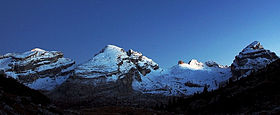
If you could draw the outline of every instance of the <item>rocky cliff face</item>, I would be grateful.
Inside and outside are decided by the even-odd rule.
[[[22,53],[9,53],[0,57],[0,69],[9,77],[16,79],[20,82],[33,89],[44,90],[50,90],[52,89],[63,82],[67,79],[69,74],[73,71],[73,66],[75,62],[73,60],[66,58],[63,57],[63,53],[56,51],[47,51],[40,49],[37,48],[30,51]]]
[[[77,104],[84,102],[95,103],[92,105],[115,105],[113,104],[130,105],[135,101],[139,101],[150,100],[143,96],[141,98],[141,93],[135,92],[132,86],[133,81],[141,82],[144,77],[151,72],[159,69],[159,66],[155,62],[139,53],[132,50],[127,51],[127,52],[123,49],[112,45],[108,45],[97,54],[93,58],[87,62],[78,66],[75,70],[74,75],[69,78],[66,82],[49,94],[52,98],[59,101],[64,100],[64,102],[69,102]]]
[[[265,67],[265,66],[279,58],[275,53],[265,49],[263,47],[258,41],[255,41],[249,45],[239,53],[240,54],[236,56],[231,66],[231,70],[233,75],[232,80],[236,80],[242,77],[249,75],[252,71],[256,71]]]

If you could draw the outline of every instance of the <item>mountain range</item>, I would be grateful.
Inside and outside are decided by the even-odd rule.
[[[236,82],[248,76],[265,68],[280,58],[273,52],[264,48],[258,41],[254,41],[243,49],[235,58],[231,66],[224,66],[212,61],[200,62],[194,58],[187,63],[180,61],[169,68],[161,68],[161,66],[141,53],[133,50],[125,50],[117,46],[112,45],[108,45],[102,49],[99,53],[95,54],[90,60],[82,64],[76,65],[74,60],[64,57],[62,52],[56,51],[47,51],[37,48],[31,50],[23,53],[10,53],[0,56],[0,74],[4,74],[7,78],[12,78],[32,89],[41,91],[46,96],[54,103],[62,108],[77,107],[123,106],[140,107],[154,107],[159,104],[166,105],[171,97],[189,97],[193,95],[219,90],[228,86],[231,82]]]

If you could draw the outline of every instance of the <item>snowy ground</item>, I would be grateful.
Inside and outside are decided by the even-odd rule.
[[[185,64],[187,63],[176,65],[168,69],[161,69],[153,72],[144,77],[142,77],[142,82],[136,82],[138,81],[133,82],[133,88],[136,90],[142,91],[144,93],[158,93],[166,95],[191,95],[197,92],[202,92],[204,88],[205,84],[206,85],[208,86],[208,90],[213,90],[218,88],[220,83],[226,82],[231,76],[230,68],[210,67],[206,66],[204,63],[198,62],[194,60],[196,64],[192,64],[192,62],[189,64]],[[185,86],[186,82],[188,84],[194,84],[197,86],[186,85]]]

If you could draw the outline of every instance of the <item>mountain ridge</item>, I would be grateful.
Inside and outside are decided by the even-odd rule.
[[[157,63],[140,53],[131,49],[126,51],[122,48],[112,45],[107,45],[87,62],[77,65],[74,69],[74,61],[70,59],[63,64],[69,65],[66,70],[59,64],[59,70],[51,69],[46,73],[42,74],[38,74],[40,82],[36,83],[48,87],[53,87],[44,93],[53,100],[53,101],[62,105],[79,105],[82,103],[88,103],[88,106],[124,105],[129,106],[154,106],[159,103],[167,103],[166,97],[175,96],[184,97],[207,91],[215,90],[226,85],[230,82],[249,75],[248,71],[251,72],[260,70],[278,58],[275,53],[269,51],[263,48],[259,42],[255,41],[243,49],[235,58],[231,67],[221,65],[213,61],[200,62],[196,59],[192,59],[187,63],[180,61],[175,65],[170,68],[161,68]],[[0,57],[0,64],[5,73],[7,74],[7,67],[13,67],[8,64],[13,62],[11,60],[27,62],[26,60],[33,60],[30,62],[37,64],[45,63],[45,59],[53,60],[49,64],[55,63],[60,59],[66,60],[61,52],[46,51],[41,49],[34,49],[33,51],[17,54],[10,53]],[[24,67],[24,73],[27,70],[36,73],[36,66],[27,68]],[[54,84],[48,83],[44,76],[53,76],[52,80]],[[58,56],[49,56],[48,58],[44,58],[41,60],[45,53],[53,53]],[[263,58],[268,61],[266,63],[262,63],[259,58]],[[60,77],[60,73],[66,71],[65,77]],[[37,88],[29,84],[24,84],[35,90]],[[251,67],[252,68],[241,69],[244,65]],[[255,62],[240,64],[240,60],[246,62]],[[45,90],[42,86],[39,90]],[[53,72],[57,72],[57,74],[52,74]],[[7,61],[4,59],[11,59]],[[34,70],[28,68],[35,68]],[[257,64],[258,67],[254,68]],[[235,74],[239,72],[241,74]]]
[[[2,56],[0,56],[0,70],[4,71],[5,74],[9,77],[11,77],[28,86],[31,88],[41,90],[49,90],[53,89],[58,85],[59,85],[67,79],[69,74],[74,70],[73,66],[76,62],[68,58],[64,58],[62,52],[54,51],[47,51],[37,48],[36,48],[29,51],[22,53],[9,53]]]

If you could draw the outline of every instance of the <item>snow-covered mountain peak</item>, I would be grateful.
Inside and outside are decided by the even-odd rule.
[[[73,66],[75,63],[73,60],[66,58],[63,57],[63,53],[58,51],[47,51],[38,48],[22,53],[9,53],[3,56],[0,56],[0,70],[3,70],[8,77],[12,77],[23,83],[31,88],[36,89],[45,90],[49,90],[55,87],[63,82],[73,70]]]
[[[127,54],[126,53],[122,48],[112,45],[107,45],[106,47],[101,50],[98,54],[95,54],[93,58],[87,62],[78,66],[75,70],[76,77],[77,76],[87,78],[94,78],[102,76],[111,76],[123,70],[123,68],[120,68],[120,64],[122,59],[124,59],[128,58]],[[128,66],[132,65],[129,61],[129,63],[126,62],[122,63]]]
[[[114,45],[108,45],[106,46],[98,53],[94,55],[94,57],[100,54],[104,53],[113,55],[124,54],[125,52],[125,50],[124,49]]]
[[[145,75],[153,70],[159,69],[158,68],[158,64],[157,64],[150,59],[142,55],[143,54],[132,50],[127,51],[127,52],[122,48],[112,45],[108,45],[104,48],[97,54],[88,62],[81,65],[76,68],[75,72],[77,76],[87,78],[96,78],[102,76],[110,76],[114,75],[127,73],[129,71],[133,68],[137,69],[142,75]]]
[[[233,78],[231,79],[235,80],[241,77],[243,77],[249,75],[252,71],[256,71],[265,67],[265,66],[279,58],[275,53],[265,49],[264,48],[258,41],[254,41],[242,50],[235,58],[231,66],[231,70],[233,74]]]
[[[251,51],[257,50],[264,49],[260,42],[259,41],[255,41],[253,42],[246,47],[246,48],[242,50],[242,52]]]
[[[192,66],[196,66],[203,67],[203,63],[201,62],[197,62],[199,61],[195,59],[191,59],[193,60],[190,60],[188,64]]]
[[[195,59],[193,59],[188,62],[190,63],[182,63],[178,65],[183,68],[187,68],[195,70],[199,70],[203,69],[204,65],[202,62],[199,62]]]
[[[147,78],[147,75],[156,71],[158,71],[159,67],[157,64],[150,59],[137,52],[132,50],[126,51],[119,47],[113,45],[109,45],[104,48],[87,62],[80,65],[76,67],[73,76],[68,79],[61,87],[64,88],[68,88],[64,91],[68,91],[69,86],[81,87],[73,90],[78,90],[76,94],[82,93],[86,95],[91,95],[91,96],[96,95],[103,96],[101,97],[115,96],[115,94],[127,94],[123,96],[130,96],[133,90],[132,87],[132,82],[142,82],[142,80]],[[88,88],[84,88],[85,85]],[[84,96],[82,97],[88,97]]]
[[[30,51],[36,52],[34,51],[43,52],[47,52],[44,50],[39,48],[35,48]]]
[[[124,49],[114,45],[108,45],[103,49],[110,51],[114,51],[125,52]]]

